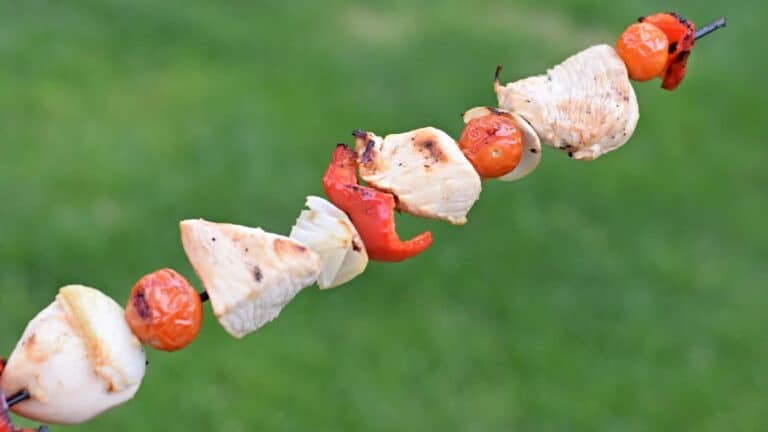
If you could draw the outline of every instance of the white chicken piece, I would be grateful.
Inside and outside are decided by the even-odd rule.
[[[632,135],[639,119],[639,109],[635,93],[629,79],[626,66],[613,47],[606,45],[597,45],[575,54],[543,75],[531,77],[501,86],[497,78],[494,85],[500,107],[520,115],[530,123],[545,144],[564,150],[574,159],[592,160],[623,145]]]
[[[489,115],[505,116],[511,119],[520,131],[522,136],[522,142],[523,148],[521,158],[517,166],[510,172],[497,179],[504,181],[512,181],[520,179],[534,171],[540,162],[541,158],[541,143],[539,138],[535,131],[529,123],[519,115],[502,109],[487,107],[474,107],[467,111],[462,116],[466,125],[473,120]]]
[[[481,178],[453,139],[443,131],[432,127],[427,127],[408,132],[388,135],[383,139],[369,132],[356,131],[356,150],[358,154],[360,175],[368,184],[377,189],[391,193],[397,198],[397,208],[407,213],[428,218],[445,220],[455,225],[464,225],[467,220],[467,214],[481,193]]]
[[[320,256],[322,267],[317,283],[321,289],[329,289],[347,282],[363,272],[367,266],[368,258],[364,245],[355,227],[347,215],[341,210],[325,199],[314,196],[308,196],[305,205],[310,209],[302,211],[291,232],[290,237],[306,245]]]
[[[321,264],[319,256],[306,246],[290,238],[266,232],[261,229],[229,224],[211,222],[200,219],[182,221],[180,225],[183,247],[195,271],[201,280],[209,296],[214,313],[221,324],[233,337],[240,338],[256,330],[277,317],[282,309],[290,302],[299,291],[315,282],[320,272]]]
[[[38,314],[28,325],[9,359],[2,377],[2,389],[8,395],[26,388],[32,398],[12,407],[14,412],[24,417],[46,423],[65,424],[83,423],[110,409],[131,399],[137,391],[145,374],[146,358],[141,343],[130,331],[122,307],[109,297],[95,289],[77,285],[62,287],[54,302]]]

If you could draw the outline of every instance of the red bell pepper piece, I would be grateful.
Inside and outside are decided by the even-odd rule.
[[[668,66],[663,79],[661,87],[666,90],[675,90],[679,85],[687,73],[687,61],[691,51],[685,51],[678,55],[675,61]]]
[[[685,76],[687,68],[687,62],[696,39],[695,35],[696,31],[695,24],[691,21],[675,13],[657,13],[640,19],[641,22],[649,23],[655,25],[665,33],[669,42],[669,58],[662,82],[662,88],[668,90],[674,90],[681,82]]]
[[[428,230],[407,241],[402,241],[396,232],[394,215],[395,199],[392,194],[381,192],[368,187],[360,186],[357,179],[357,154],[342,143],[335,148],[332,160],[323,178],[323,189],[332,203],[348,214],[356,228],[366,248],[369,257],[374,260],[392,262],[398,262],[415,256],[427,249],[432,243],[432,235]]]

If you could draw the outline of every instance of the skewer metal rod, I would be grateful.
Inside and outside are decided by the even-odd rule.
[[[695,39],[698,40],[711,33],[721,28],[726,27],[727,22],[725,17],[721,17],[716,20],[708,24],[696,31],[695,35]]]
[[[25,389],[10,396],[6,401],[9,407],[11,407],[28,399],[31,397],[30,393]]]
[[[12,407],[15,405],[31,398],[30,393],[25,389],[12,395],[5,401],[8,408]],[[37,432],[49,432],[49,426],[43,425],[34,430]],[[14,425],[10,425],[12,429]]]

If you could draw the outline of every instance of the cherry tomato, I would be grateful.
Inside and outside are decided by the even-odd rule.
[[[183,276],[170,269],[164,269],[142,277],[132,289],[126,309],[126,318],[132,331],[142,342],[151,346],[156,349],[166,351],[175,351],[185,347],[194,340],[198,333],[202,322],[202,303],[199,295]]]
[[[522,134],[510,116],[500,112],[496,112],[471,120],[466,126],[463,131],[459,142],[459,146],[464,154],[482,178],[497,178],[509,173],[518,165],[521,159],[523,149]]]
[[[687,68],[687,62],[692,49],[695,43],[695,38],[696,28],[694,22],[674,13],[658,13],[640,19],[640,22],[652,24],[662,30],[666,35],[669,42],[669,56],[663,78],[662,88],[669,90],[674,90],[681,82],[685,76]]]
[[[659,28],[652,24],[643,22],[630,25],[622,34],[616,42],[616,51],[626,65],[631,79],[639,81],[647,81],[662,75],[667,67],[669,55],[669,44],[666,34]]]

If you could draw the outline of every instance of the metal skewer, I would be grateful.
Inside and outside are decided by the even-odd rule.
[[[9,408],[28,399],[31,397],[30,393],[25,389],[21,390],[7,398],[6,402]]]
[[[5,415],[7,410],[11,407],[15,405],[31,398],[30,393],[25,389],[14,394],[4,401],[0,398],[0,402],[5,402],[4,406],[0,406],[3,409],[0,411],[0,415]],[[45,425],[41,425],[34,431],[39,432],[49,432],[49,428]],[[10,424],[11,429],[16,430],[12,424]],[[0,392],[0,397],[2,397],[2,392]],[[33,430],[31,429],[23,429],[26,430]]]
[[[721,17],[716,20],[708,24],[696,31],[695,36],[695,40],[698,40],[711,33],[721,28],[726,27],[726,17]]]

